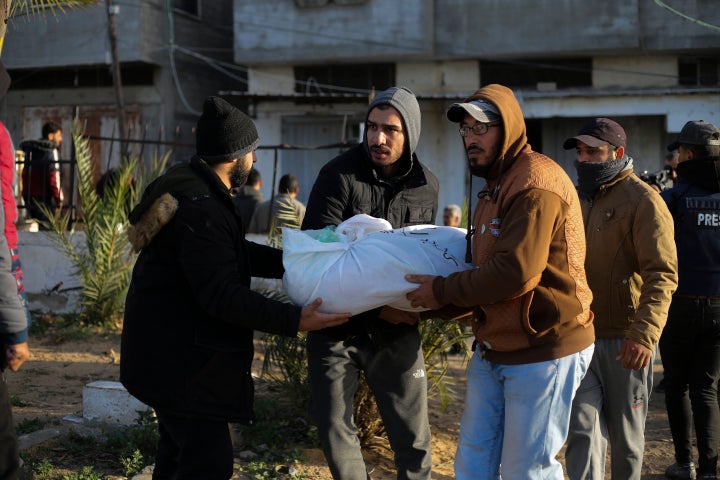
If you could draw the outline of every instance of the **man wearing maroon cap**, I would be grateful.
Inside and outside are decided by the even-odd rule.
[[[585,267],[593,298],[591,309],[595,316],[596,341],[593,359],[573,401],[566,455],[566,468],[570,480],[603,480],[608,441],[611,449],[611,478],[615,480],[640,479],[644,445],[644,429],[652,383],[652,366],[655,348],[665,323],[672,294],[677,286],[677,260],[672,219],[660,195],[633,173],[633,159],[626,154],[626,133],[617,122],[606,118],[595,118],[584,125],[576,136],[566,140],[563,145],[566,150],[575,149],[577,153],[578,192],[580,197],[586,234],[587,250]]]

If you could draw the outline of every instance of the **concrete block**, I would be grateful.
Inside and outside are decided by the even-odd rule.
[[[18,439],[20,451],[24,451],[31,447],[57,437],[61,435],[62,433],[61,429],[51,428],[41,430],[22,435]]]
[[[130,426],[137,423],[139,413],[151,409],[128,393],[121,383],[112,381],[95,381],[86,385],[83,390],[83,417],[89,420],[114,425]]]

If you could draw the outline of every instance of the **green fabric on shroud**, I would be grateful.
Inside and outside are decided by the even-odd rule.
[[[327,243],[340,242],[341,240],[340,236],[335,232],[335,227],[331,226],[328,226],[323,229],[319,230],[314,230],[306,231],[307,234],[316,240],[323,243]]]

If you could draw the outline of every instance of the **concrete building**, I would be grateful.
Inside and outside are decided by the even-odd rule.
[[[46,9],[27,16],[10,18],[2,59],[12,78],[11,88],[0,108],[0,112],[16,144],[22,139],[40,137],[42,123],[51,120],[62,124],[65,140],[60,158],[70,158],[72,118],[76,115],[84,122],[86,134],[104,138],[119,137],[116,111],[117,99],[113,81],[113,60],[108,26],[111,16],[116,25],[117,49],[120,66],[127,138],[169,142],[158,149],[161,155],[172,148],[175,158],[185,158],[194,152],[194,125],[201,111],[203,98],[225,88],[240,88],[246,83],[244,73],[232,66],[232,4],[230,0],[172,0],[112,1],[102,0],[92,7],[51,11]],[[90,143],[99,167],[98,175],[120,159],[119,142],[102,141]],[[132,152],[153,153],[156,147],[135,143],[129,145]]]
[[[183,0],[114,1],[120,8],[115,14],[126,109],[133,137],[187,144],[173,150],[178,159],[193,152],[194,128],[205,95],[221,94],[254,116],[263,147],[283,145],[318,146],[358,140],[371,91],[402,84],[417,92],[424,115],[418,155],[437,175],[441,184],[439,222],[444,204],[461,203],[468,196],[464,153],[456,127],[445,120],[445,108],[487,83],[502,83],[514,89],[524,111],[531,145],[558,161],[574,180],[573,155],[560,146],[589,117],[610,116],[626,127],[637,172],[660,170],[666,147],[687,120],[703,119],[720,125],[720,11],[717,0],[607,0],[599,3],[574,0]],[[88,133],[103,137],[117,136],[106,1],[93,8],[11,19],[2,58],[13,78],[11,90],[0,106],[0,114],[15,140],[38,137],[42,122],[61,120],[67,132],[73,112],[88,120]],[[316,150],[259,150],[257,167],[265,179],[263,191],[267,199],[276,188],[271,180],[292,172],[300,179],[299,201],[305,202],[320,167],[341,150],[337,147]],[[60,283],[71,292],[78,284],[65,263],[60,263],[43,234],[22,233],[21,249],[28,291],[46,297]],[[102,142],[96,149],[100,171],[117,161],[118,143]],[[69,158],[70,141],[65,141],[63,158]],[[473,191],[482,188],[476,179]]]
[[[467,194],[464,180],[465,162],[459,135],[443,115],[448,105],[488,83],[501,83],[514,89],[525,113],[531,145],[560,162],[574,180],[574,152],[562,151],[562,140],[573,135],[587,117],[608,116],[618,120],[628,132],[628,153],[634,157],[636,172],[660,170],[666,145],[687,120],[700,119],[720,124],[720,10],[716,0],[610,0],[599,2],[559,0],[233,0],[234,61],[249,68],[247,89],[222,92],[257,118],[262,144],[322,145],[358,138],[370,91],[394,85],[409,86],[419,97],[424,117],[418,156],[438,175],[441,185],[440,204],[460,203]],[[337,150],[283,151],[279,153],[277,178],[284,173],[294,173],[301,182],[300,201],[305,201],[318,170]],[[257,165],[266,179],[272,176],[273,162],[260,160]],[[265,181],[265,196],[270,194],[271,182]]]

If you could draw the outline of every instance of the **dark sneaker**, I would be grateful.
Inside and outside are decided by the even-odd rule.
[[[681,464],[676,463],[668,467],[665,471],[665,477],[670,479],[679,480],[696,480],[696,475],[695,466],[693,462]]]

